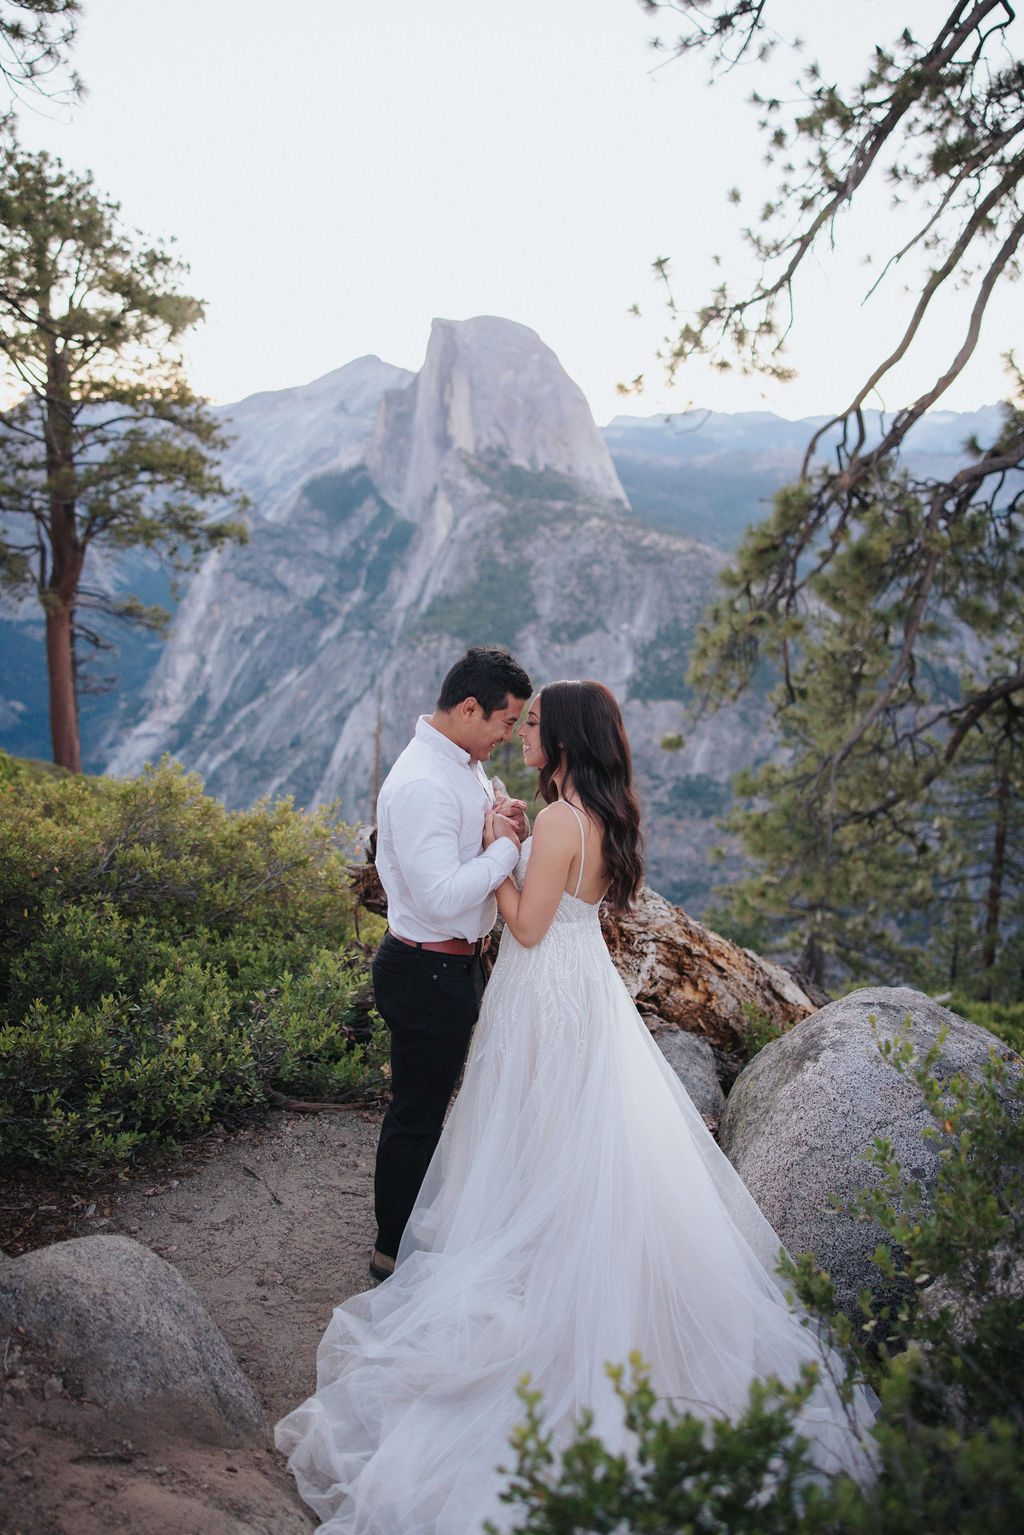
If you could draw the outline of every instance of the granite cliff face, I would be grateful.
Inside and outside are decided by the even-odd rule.
[[[359,380],[366,432],[360,441],[334,399],[335,437],[296,408],[294,423],[319,445],[317,471],[300,449],[261,493],[258,466],[267,427],[254,399],[234,411],[235,457],[255,503],[250,544],[212,555],[192,584],[147,694],[142,717],[113,750],[107,770],[122,774],[171,751],[230,804],[246,804],[263,793],[290,793],[305,807],[337,799],[347,820],[370,818],[374,783],[401,750],[419,713],[430,709],[443,673],[469,643],[499,643],[511,647],[537,683],[565,676],[598,677],[623,701],[651,831],[651,883],[677,896],[707,892],[703,855],[716,834],[709,815],[724,805],[727,777],[748,759],[760,716],[756,700],[697,729],[683,752],[665,753],[659,740],[680,725],[685,651],[723,555],[680,535],[647,527],[632,515],[606,446],[579,391],[535,333],[505,320],[436,321],[421,373],[387,378],[372,358],[328,378]],[[283,440],[292,428],[288,403],[271,398]],[[368,403],[375,388],[379,400],[370,426]]]

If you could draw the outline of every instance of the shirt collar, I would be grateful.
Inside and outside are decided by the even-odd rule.
[[[427,715],[421,715],[417,721],[415,732],[416,738],[432,749],[460,765],[471,766],[470,754],[432,726]]]

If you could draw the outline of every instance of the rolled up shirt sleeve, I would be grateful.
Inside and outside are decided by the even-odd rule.
[[[514,869],[519,858],[516,844],[502,836],[465,863],[459,859],[460,808],[456,800],[438,792],[436,781],[414,780],[397,789],[389,809],[393,854],[416,907],[440,921],[454,918],[469,907],[482,904]]]

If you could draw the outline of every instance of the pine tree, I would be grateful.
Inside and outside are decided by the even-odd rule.
[[[179,569],[194,563],[202,551],[245,533],[231,517],[208,521],[206,507],[215,502],[221,513],[242,511],[244,499],[227,491],[217,472],[217,452],[225,443],[213,416],[189,387],[173,344],[202,317],[203,304],[179,290],[185,269],[164,249],[142,245],[120,227],[118,206],[96,193],[90,176],[67,172],[58,160],[21,150],[8,124],[0,151],[0,384],[11,405],[0,413],[0,574],[9,593],[34,589],[44,611],[54,762],[80,772],[75,638],[83,632],[83,573],[93,548],[116,552],[135,547],[158,551]],[[129,596],[116,601],[93,591],[92,602],[124,619],[156,625],[166,616]]]
[[[26,88],[42,92],[53,89],[65,64],[65,55],[74,41],[82,0],[0,0],[0,76],[6,84],[12,97]],[[72,95],[80,91],[80,82],[72,73],[67,79],[67,89]]]
[[[906,933],[906,912],[919,913],[924,871],[948,894],[972,863],[966,846],[941,862],[928,819],[959,805],[953,824],[965,834],[965,797],[982,782],[972,755],[977,740],[1024,699],[1024,551],[1021,540],[1024,385],[1010,361],[1016,404],[1007,404],[996,440],[965,445],[965,463],[949,480],[912,473],[901,457],[907,435],[961,372],[977,347],[984,315],[996,286],[1017,275],[1024,228],[1024,67],[1007,34],[1014,13],[1004,0],[953,4],[921,40],[905,27],[894,43],[877,43],[855,88],[843,89],[810,64],[792,105],[755,94],[769,159],[779,168],[779,186],[744,236],[758,263],[756,281],[738,293],[724,282],[688,320],[670,295],[674,331],[664,356],[671,373],[696,356],[784,379],[789,374],[784,342],[805,270],[845,238],[844,216],[879,184],[889,186],[900,218],[873,231],[874,268],[908,272],[905,325],[849,402],[809,441],[799,482],[778,496],[770,520],[750,532],[726,575],[726,590],[700,631],[691,679],[708,707],[737,696],[764,661],[778,668],[777,720],[787,758],[747,782],[761,800],[739,826],[749,845],[763,848],[766,895],[748,882],[742,895],[747,920],[792,918],[811,970],[821,967],[820,949],[852,940],[880,892],[889,905],[859,938],[869,943]],[[650,14],[670,16],[680,35],[661,44],[680,56],[706,50],[714,69],[762,65],[787,20],[786,0],[642,0]],[[949,342],[949,361],[930,386],[887,417],[872,439],[866,413],[878,390],[921,340],[947,289],[958,286],[971,294],[962,333]],[[990,783],[981,806],[991,839],[988,882],[966,873],[974,930],[984,933],[982,971],[994,971],[1007,909],[997,827],[1001,791]],[[669,262],[654,265],[668,284]]]

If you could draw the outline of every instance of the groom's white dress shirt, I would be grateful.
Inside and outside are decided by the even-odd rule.
[[[480,764],[420,716],[414,736],[391,769],[378,795],[376,867],[387,897],[389,928],[399,936],[421,942],[459,938],[474,942],[491,930],[498,914],[493,892],[516,866],[519,851],[509,838],[498,838],[484,851],[481,845],[484,814],[493,805],[494,791]]]

